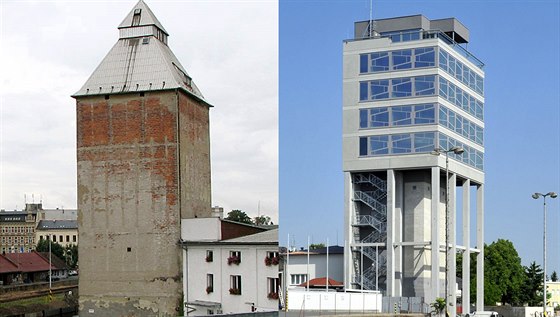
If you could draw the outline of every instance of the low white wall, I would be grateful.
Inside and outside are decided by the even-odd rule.
[[[185,241],[217,241],[221,239],[221,223],[219,218],[196,218],[192,219],[181,219],[181,239]]]
[[[500,306],[491,306],[489,307],[485,307],[485,311],[496,311],[500,316],[509,317],[541,317],[543,312],[543,307],[522,307]],[[548,307],[547,312],[548,317],[555,316],[552,307]]]
[[[365,292],[361,293],[351,292],[343,292],[309,291],[297,289],[288,289],[287,294],[287,302],[288,310],[320,310],[343,311],[374,311],[381,312],[382,306],[382,295],[378,292]]]

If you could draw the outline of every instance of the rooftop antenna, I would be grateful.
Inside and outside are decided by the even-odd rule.
[[[373,37],[372,36],[373,26],[373,0],[370,0],[370,9],[369,26],[369,38]]]

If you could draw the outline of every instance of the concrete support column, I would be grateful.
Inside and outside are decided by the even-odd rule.
[[[344,172],[344,209],[346,212],[344,219],[345,223],[344,242],[344,283],[346,289],[350,289],[352,285],[351,283],[352,279],[352,275],[354,274],[353,269],[352,263],[353,259],[352,251],[350,245],[353,241],[352,232],[352,219],[355,215],[354,214],[354,205],[352,202],[353,189],[352,187],[351,174],[348,172]]]
[[[477,248],[479,252],[477,256],[477,290],[476,311],[484,311],[484,185],[482,184],[477,187]]]
[[[182,252],[183,265],[182,270],[183,276],[182,274],[183,280],[182,278],[183,290],[183,306],[186,312],[187,309],[188,295],[188,257],[187,259],[188,254],[186,249],[183,249]]]
[[[456,317],[456,304],[457,300],[456,287],[456,251],[457,253],[456,244],[456,216],[457,218],[456,197],[456,174],[451,174],[449,178],[449,242],[451,245],[448,255],[448,288],[449,286],[448,292],[449,298],[448,298],[450,305],[448,306],[450,317]]]
[[[394,243],[399,243],[403,242],[404,229],[403,222],[403,200],[404,198],[403,173],[398,171],[394,173],[394,208]],[[403,245],[395,246],[394,254],[395,260],[395,296],[402,296],[403,292],[402,288],[404,275],[403,266]]]
[[[439,234],[440,222],[439,216],[440,194],[440,167],[432,167],[431,170],[431,293],[426,299],[428,303],[433,303],[440,293],[439,272],[440,274],[440,238]]]
[[[395,250],[394,246],[395,238],[395,230],[396,232],[395,223],[395,175],[394,170],[390,169],[387,172],[387,240],[386,244],[387,258],[387,282],[386,280],[387,291],[386,296],[396,296],[395,281]]]
[[[463,253],[462,272],[462,308],[463,314],[470,314],[470,179],[464,180],[462,185],[463,189],[463,202],[462,211],[463,233],[463,244],[466,249]]]

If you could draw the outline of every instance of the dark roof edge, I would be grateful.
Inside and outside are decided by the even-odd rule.
[[[277,228],[269,228],[252,224],[242,223],[244,222],[239,222],[223,218],[221,221],[234,224],[241,225],[254,228],[262,229],[264,233],[264,231],[273,230]]]
[[[269,245],[278,246],[278,242],[232,242],[225,240],[221,240],[223,241],[180,241],[179,244],[183,246],[191,246],[216,245]]]
[[[144,92],[151,92],[170,91],[174,91],[181,90],[192,96],[199,101],[203,102],[205,104],[209,107],[214,107],[214,106],[204,99],[191,92],[187,89],[182,87],[178,87],[176,88],[170,88],[154,90],[144,90],[130,91],[122,92],[104,93],[98,94],[100,93],[82,94],[75,94],[71,95],[72,98],[77,99],[80,97],[93,97],[107,95],[120,95],[137,93]]]

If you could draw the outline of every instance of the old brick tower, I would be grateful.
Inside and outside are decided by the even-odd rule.
[[[119,26],[119,39],[81,89],[73,95],[77,102],[77,153],[80,272],[79,278],[80,316],[176,316],[181,300],[182,287],[180,234],[181,230],[181,219],[211,216],[209,121],[209,105],[186,71],[167,45],[168,33],[144,2],[140,0]]]

